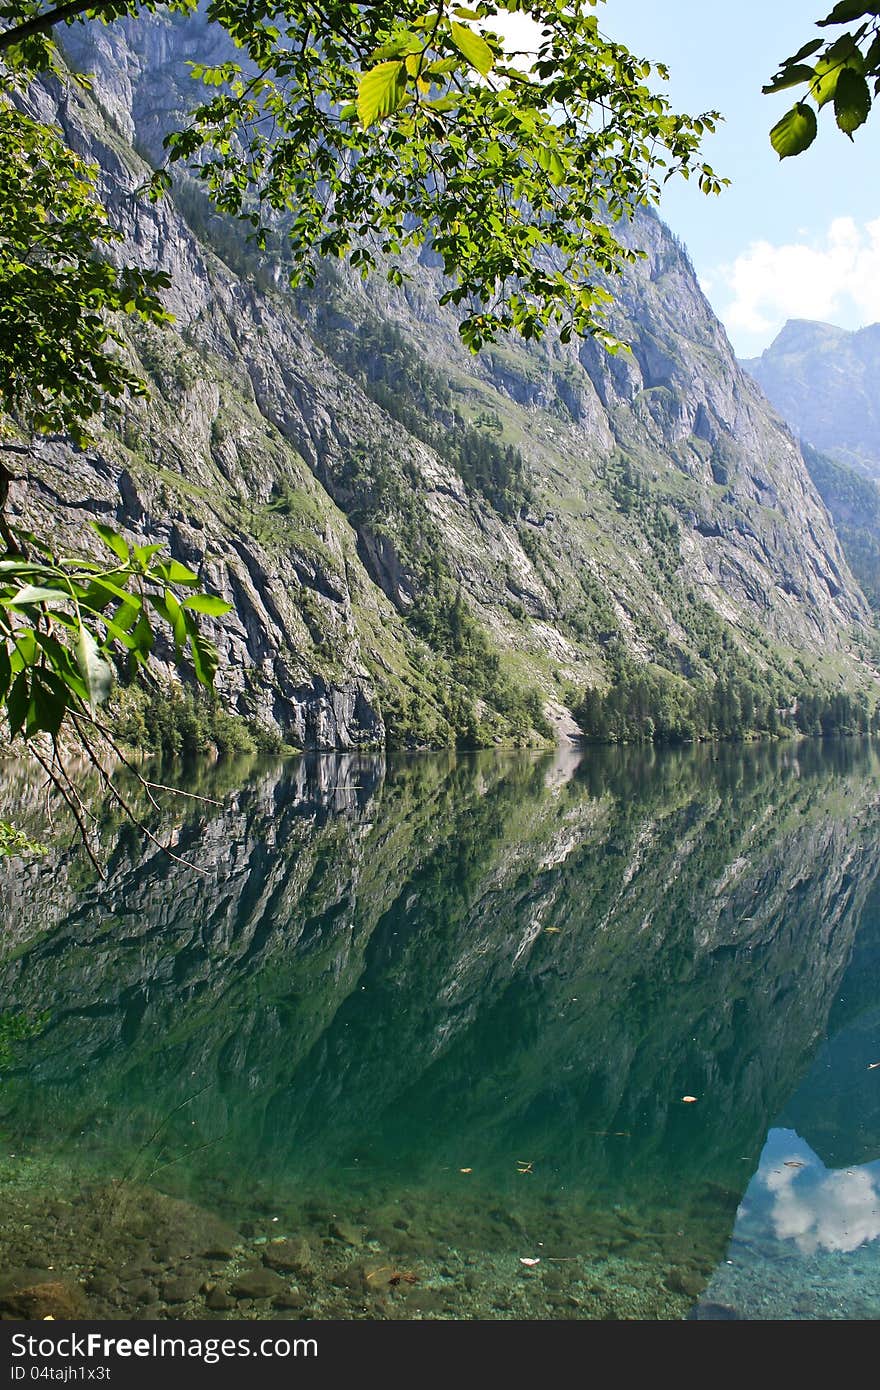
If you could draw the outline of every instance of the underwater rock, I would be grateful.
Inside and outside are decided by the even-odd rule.
[[[297,1309],[302,1308],[305,1302],[305,1298],[301,1291],[297,1289],[290,1289],[284,1291],[276,1296],[273,1300],[273,1306],[280,1309]]]
[[[185,1274],[164,1280],[161,1286],[162,1298],[168,1303],[187,1303],[197,1296],[202,1281],[198,1276]]]
[[[363,1244],[363,1234],[362,1230],[347,1222],[332,1222],[329,1229],[330,1236],[346,1245],[354,1247]]]
[[[81,1290],[76,1286],[62,1280],[50,1279],[44,1282],[34,1283],[24,1286],[14,1287],[0,1295],[0,1313],[5,1317],[39,1320],[50,1318],[58,1320],[84,1319],[89,1313],[88,1304]]]
[[[687,1315],[687,1320],[739,1320],[739,1313],[731,1306],[714,1302],[698,1303]]]
[[[241,1300],[250,1299],[258,1300],[272,1297],[286,1291],[286,1286],[280,1276],[267,1268],[258,1267],[241,1274],[232,1287],[232,1292],[236,1298]]]
[[[228,1293],[218,1288],[214,1288],[206,1297],[206,1306],[210,1311],[225,1312],[231,1310],[235,1305],[236,1300]]]
[[[294,1273],[306,1275],[312,1273],[314,1267],[311,1248],[305,1238],[279,1240],[268,1245],[263,1254],[263,1263],[271,1269],[284,1273]]]
[[[674,1269],[666,1276],[665,1283],[670,1292],[682,1294],[690,1298],[698,1299],[706,1287],[707,1278],[692,1269]]]

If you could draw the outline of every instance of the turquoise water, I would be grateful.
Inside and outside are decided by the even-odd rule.
[[[57,1316],[375,1318],[866,1318],[880,1315],[880,1049],[880,764],[870,744],[807,744],[789,747],[412,757],[332,756],[162,771],[207,801],[166,799],[150,825],[187,864],[167,858],[96,802],[103,881],[58,824],[58,845],[44,859],[0,866],[5,918],[0,943],[0,1018],[8,1022],[0,1057],[0,1312]],[[40,787],[9,767],[3,805],[33,829],[41,816]],[[16,1038],[8,1021],[29,1022],[34,1036]]]

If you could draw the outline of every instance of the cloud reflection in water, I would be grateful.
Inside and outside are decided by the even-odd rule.
[[[771,1234],[781,1241],[792,1241],[800,1253],[809,1256],[819,1251],[849,1252],[880,1237],[880,1162],[847,1169],[828,1169],[803,1140],[792,1130],[771,1130],[760,1163],[740,1210],[736,1234],[743,1237],[757,1233],[756,1228],[765,1227],[764,1235]]]

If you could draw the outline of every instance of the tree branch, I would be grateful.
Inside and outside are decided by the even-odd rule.
[[[117,8],[107,0],[103,3],[99,0],[69,0],[69,2],[45,11],[9,29],[0,32],[0,53],[16,45],[35,34],[46,33],[60,23],[65,23],[88,12],[97,17],[104,9],[113,9]]]

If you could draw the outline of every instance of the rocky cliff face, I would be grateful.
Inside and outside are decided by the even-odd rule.
[[[188,102],[184,61],[213,41],[200,20],[165,19],[70,31],[70,56],[94,74],[94,96],[48,87],[30,98],[41,116],[59,121],[72,145],[100,165],[102,192],[126,238],[125,254],[171,275],[174,330],[133,334],[131,353],[154,388],[152,399],[106,419],[96,449],[77,455],[60,439],[39,444],[17,502],[30,523],[82,541],[89,517],[101,516],[142,539],[163,541],[234,606],[213,632],[222,653],[218,686],[227,707],[279,728],[303,746],[344,747],[380,742],[389,730],[404,741],[444,743],[463,727],[448,698],[454,687],[492,738],[524,737],[541,704],[560,730],[573,728],[565,706],[571,690],[606,680],[610,652],[625,652],[689,678],[713,676],[713,643],[731,644],[769,672],[826,662],[848,683],[870,679],[850,650],[851,634],[868,612],[793,439],[737,364],[681,247],[658,220],[640,216],[631,234],[647,255],[621,287],[614,325],[633,352],[611,359],[595,345],[501,343],[474,360],[459,344],[454,316],[435,306],[436,273],[426,254],[400,292],[330,271],[308,297],[289,293],[280,267],[257,257],[238,232],[208,211],[191,185],[154,208],[135,195],[166,131]],[[494,652],[492,679],[462,671],[447,634],[452,602],[466,605],[486,637],[476,669]],[[519,474],[504,498],[460,463],[479,452]]]
[[[877,389],[880,382],[880,323],[853,332],[818,322],[795,320],[787,322],[769,348],[759,357],[742,363],[797,434],[834,459],[854,467],[874,478],[880,477],[880,408]]]

